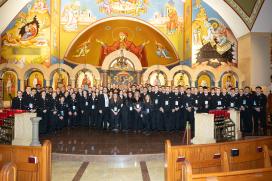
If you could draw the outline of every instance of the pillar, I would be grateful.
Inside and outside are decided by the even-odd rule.
[[[32,141],[30,145],[31,146],[41,146],[39,139],[39,123],[41,119],[41,117],[33,117],[31,118],[30,118],[32,122]]]
[[[75,79],[72,79],[71,77],[71,84],[72,88],[75,88]]]
[[[167,86],[172,86],[172,84],[173,80],[167,80]]]
[[[46,87],[50,87],[50,79],[46,79]]]
[[[108,82],[108,70],[104,70],[102,73],[102,80],[103,80],[102,84],[104,87],[107,86]]]
[[[196,87],[196,80],[192,80],[191,85],[191,87]]]
[[[141,71],[137,71],[136,73],[137,81],[136,79],[137,83],[137,84],[141,84]]]
[[[20,79],[20,88],[18,88],[22,91],[24,91],[24,79]]]
[[[214,85],[215,87],[219,87],[219,81],[215,80],[214,82],[215,84]]]
[[[270,82],[271,71],[270,67],[270,57],[271,57],[270,53],[271,33],[262,33],[252,32],[238,39],[238,67],[245,76],[245,81],[244,86],[249,86],[253,88],[254,88],[259,85],[260,86],[269,86]]]

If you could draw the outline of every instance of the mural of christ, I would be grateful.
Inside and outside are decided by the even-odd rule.
[[[128,34],[125,32],[120,32],[119,35],[119,40],[115,41],[112,45],[108,45],[103,42],[100,40],[96,39],[96,42],[100,43],[102,45],[101,54],[100,58],[99,65],[102,65],[102,63],[105,57],[109,54],[117,50],[126,49],[126,50],[131,52],[137,56],[140,60],[142,64],[143,67],[147,67],[148,66],[146,58],[146,56],[144,48],[149,42],[150,41],[146,41],[142,43],[142,44],[138,46],[133,43],[133,42],[128,40]]]

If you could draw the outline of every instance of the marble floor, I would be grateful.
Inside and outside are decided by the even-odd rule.
[[[164,181],[164,160],[157,160],[134,162],[120,162],[116,163],[102,162],[91,162],[71,161],[67,161],[53,160],[52,165],[52,180],[55,181],[89,181],[133,181]]]
[[[165,140],[169,139],[173,145],[178,144],[178,145],[182,144],[183,134],[181,131],[177,132],[154,132],[147,135],[140,133],[135,133],[131,132],[127,133],[115,133],[110,131],[89,129],[90,128],[77,128],[69,129],[67,128],[60,131],[55,134],[41,135],[41,141],[48,139],[52,142],[52,151],[55,153],[69,154],[88,155],[126,155],[145,154],[149,154],[164,153],[164,148]]]

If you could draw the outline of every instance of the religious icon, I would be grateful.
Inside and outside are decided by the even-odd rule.
[[[185,73],[177,73],[174,77],[174,86],[190,86],[189,78],[187,74]]]
[[[62,71],[59,71],[55,72],[55,73],[53,77],[53,89],[65,87],[68,85],[68,74],[66,72]]]
[[[143,44],[136,46],[133,42],[128,40],[128,33],[124,32],[119,32],[119,40],[115,41],[112,45],[108,45],[102,41],[98,39],[96,39],[96,42],[100,43],[102,47],[102,51],[99,64],[102,65],[102,63],[105,57],[109,54],[117,50],[122,50],[124,49],[133,53],[141,60],[142,66],[146,67],[147,66],[147,62],[144,50],[144,48],[149,42],[150,41],[146,41],[142,43]]]
[[[41,85],[42,88],[43,86],[43,84],[44,78],[42,73],[37,71],[35,71],[31,73],[28,79],[28,85],[31,87],[36,88],[38,83],[40,85]]]
[[[90,86],[94,86],[94,78],[93,74],[89,71],[83,72],[84,71],[80,71],[78,74],[77,81],[76,80],[78,89],[79,87],[84,89],[87,90]]]
[[[17,91],[17,75],[12,71],[6,71],[3,75],[3,90],[4,100],[6,101],[11,100],[12,97],[15,97],[15,95]]]
[[[179,24],[178,20],[178,16],[176,8],[172,5],[171,6],[168,2],[167,7],[167,15],[169,19],[168,23],[167,24],[167,30],[168,34],[173,34],[177,31]]]
[[[157,86],[161,86],[166,85],[166,78],[164,74],[160,72],[154,72],[150,74],[149,79],[149,83],[154,86],[157,85]]]
[[[21,27],[19,33],[21,37],[21,41],[22,40],[24,41],[29,40],[33,38],[36,37],[39,31],[39,21],[38,23],[37,18],[38,17],[34,16],[33,20],[30,22]]]
[[[200,75],[197,82],[198,84],[198,86],[207,87],[211,87],[211,80],[210,76],[206,74],[201,74],[203,75]]]
[[[221,81],[222,86],[221,87],[223,88],[234,87],[232,88],[236,87],[236,79],[234,75],[228,73],[224,75],[223,74]]]

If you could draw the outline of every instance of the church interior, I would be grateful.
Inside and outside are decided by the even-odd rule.
[[[216,180],[272,180],[272,27],[271,18],[272,4],[271,0],[19,0],[0,0],[0,180],[18,181],[75,181],[82,180],[105,181],[168,181]]]

